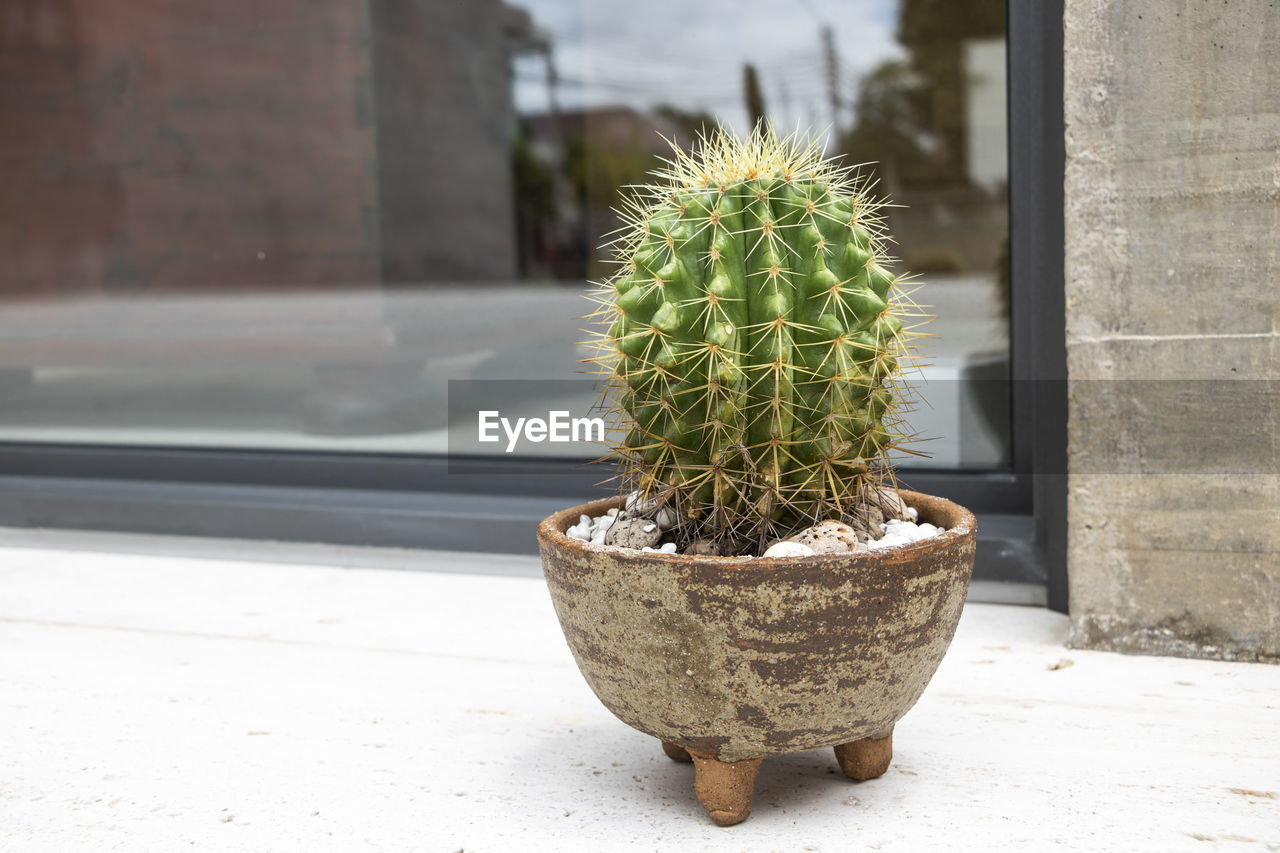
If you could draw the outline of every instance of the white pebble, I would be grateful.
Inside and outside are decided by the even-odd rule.
[[[629,493],[625,501],[625,509],[627,512],[639,515],[643,515],[656,508],[658,502],[656,498],[651,498],[642,502],[639,491],[634,491]]]
[[[605,535],[614,522],[618,520],[618,511],[614,509],[603,515],[592,518],[584,514],[580,516],[579,522],[566,530],[566,535],[572,538],[595,545],[603,545]]]
[[[899,535],[911,539],[916,538],[915,533],[918,527],[912,522],[892,519],[881,525],[882,530],[889,535]]]
[[[888,548],[923,540],[938,535],[944,531],[936,526],[927,522],[919,524],[909,521],[892,519],[880,525],[884,535],[879,540],[871,540],[865,544],[871,548]]]
[[[878,540],[871,540],[866,543],[869,548],[873,549],[877,549],[893,547],[910,543],[911,541],[907,536],[895,533],[887,533]]]
[[[879,525],[883,534],[880,539],[867,541],[864,546],[860,543],[855,551],[865,547],[875,549],[895,547],[926,539],[941,534],[944,530],[930,523],[891,519]],[[593,517],[584,514],[580,516],[578,523],[569,527],[565,532],[569,537],[595,545],[603,545],[609,528],[629,513],[613,507],[604,515]],[[793,541],[780,541],[774,543],[763,553],[763,557],[809,556],[819,552],[806,544]],[[664,507],[655,515],[655,521],[644,525],[642,529],[646,533],[675,526],[677,515],[671,508]],[[668,543],[658,547],[644,547],[644,552],[674,554],[678,553],[675,543]],[[627,496],[626,506],[629,510],[637,506],[639,494],[634,492]],[[639,510],[652,510],[657,501],[649,500]],[[916,509],[908,506],[907,512],[913,520],[919,518]]]
[[[816,553],[814,549],[807,545],[801,543],[788,541],[782,541],[773,544],[763,553],[762,557],[780,557],[803,556],[810,556]]]
[[[651,547],[645,547],[641,550],[644,552],[656,553],[675,554],[677,553],[676,543],[672,542],[664,544],[657,548]]]
[[[665,530],[671,529],[677,525],[678,516],[671,508],[663,506],[655,515],[655,520],[659,527]]]
[[[578,524],[570,526],[566,531],[567,536],[583,541],[590,541],[592,537],[592,519],[588,516],[584,514],[580,516]]]

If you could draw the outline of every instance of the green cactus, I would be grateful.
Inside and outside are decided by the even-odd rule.
[[[614,244],[621,269],[594,294],[600,326],[595,359],[605,384],[605,408],[617,416],[623,484],[676,509],[683,538],[707,537],[743,546],[788,534],[822,519],[846,517],[892,476],[886,453],[909,438],[902,430],[902,372],[913,363],[903,319],[918,314],[887,266],[877,202],[868,199],[866,183],[821,155],[816,141],[760,128],[743,140],[722,129],[703,141],[691,155],[678,150],[653,185],[638,188],[623,212],[628,223]]]

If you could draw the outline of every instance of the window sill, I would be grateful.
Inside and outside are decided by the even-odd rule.
[[[170,848],[195,842],[255,849],[333,847],[595,850],[606,834],[617,849],[652,850],[661,836],[672,849],[724,844],[724,831],[709,824],[693,797],[689,767],[668,762],[655,743],[612,718],[596,701],[572,664],[542,582],[526,577],[487,577],[455,570],[476,555],[418,554],[424,572],[348,571],[341,555],[309,566],[162,553],[144,555],[50,547],[61,532],[11,534],[0,552],[7,594],[0,598],[0,642],[23,653],[0,657],[0,680],[16,698],[3,709],[8,731],[40,731],[5,747],[6,793],[15,809],[0,834],[0,847],[56,835],[73,848]],[[824,849],[854,828],[864,841],[927,849],[951,826],[975,849],[1007,849],[1036,839],[1119,849],[1174,849],[1193,837],[1270,837],[1269,774],[1280,758],[1274,715],[1259,698],[1280,692],[1280,668],[1245,664],[1132,657],[1065,649],[1066,618],[1042,609],[969,604],[935,681],[898,729],[895,763],[881,780],[855,785],[838,776],[829,750],[767,760],[757,783],[751,846]],[[12,547],[13,536],[46,536],[45,548]]]

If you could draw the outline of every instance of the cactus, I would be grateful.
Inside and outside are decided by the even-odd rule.
[[[817,141],[760,127],[745,140],[719,129],[688,154],[677,149],[653,185],[636,188],[621,212],[626,223],[613,244],[620,269],[591,294],[598,304],[595,363],[603,382],[603,406],[616,417],[614,456],[621,461],[622,486],[675,509],[683,539],[710,538],[739,550],[825,519],[848,517],[893,477],[886,453],[909,439],[903,428],[903,372],[913,365],[912,333],[902,320],[920,315],[887,266],[878,202],[869,199],[866,181],[822,155]]]

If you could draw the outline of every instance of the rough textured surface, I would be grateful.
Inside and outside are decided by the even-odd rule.
[[[849,519],[849,523],[853,527],[858,538],[862,541],[879,538],[882,534],[881,525],[885,520],[885,515],[880,509],[874,506],[867,506],[863,512],[852,515]]]
[[[1280,369],[1275,272],[1280,263],[1280,95],[1273,72],[1280,60],[1280,8],[1268,0],[1222,4],[1173,0],[1067,0],[1065,17],[1066,219],[1067,338],[1071,401],[1069,429],[1069,566],[1074,645],[1122,651],[1272,661],[1280,657],[1280,482],[1277,472]]]
[[[636,549],[640,549],[657,545],[662,536],[662,532],[657,523],[648,519],[624,519],[612,522],[605,535],[604,544],[614,546]]]
[[[881,553],[766,560],[627,554],[586,546],[561,532],[582,513],[599,514],[617,501],[602,501],[566,510],[543,521],[538,530],[547,581],[566,639],[587,682],[606,707],[631,726],[689,751],[727,762],[835,745],[882,735],[915,704],[946,651],[963,605],[974,554],[975,521],[969,512],[947,501],[908,492],[904,496],[926,519],[953,530],[925,542]]]
[[[792,537],[792,541],[810,546],[816,553],[848,553],[857,549],[861,544],[857,532],[848,525],[836,520],[827,520],[806,529]]]

